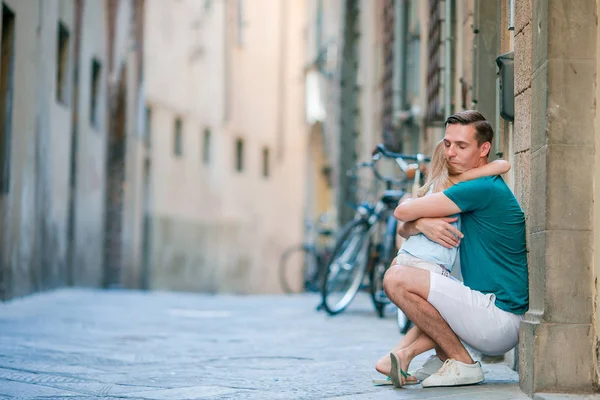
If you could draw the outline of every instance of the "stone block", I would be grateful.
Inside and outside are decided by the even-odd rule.
[[[529,202],[536,205],[529,210],[528,221],[528,233],[536,233],[546,229],[547,191],[547,146],[545,146],[532,153],[531,158],[531,178]]]
[[[596,55],[596,31],[597,27],[596,12],[596,0],[567,1],[561,0],[549,0],[547,6],[547,45],[548,59],[562,58],[563,59],[595,59]]]
[[[533,395],[533,400],[600,400],[600,395],[596,394],[575,394],[553,393],[537,393]]]
[[[514,88],[515,94],[521,93],[526,89],[531,86],[532,74],[532,30],[531,23],[524,28],[522,32],[517,34],[514,38],[515,42],[514,46],[515,58],[515,77]]]
[[[548,144],[589,145],[594,145],[595,135],[594,119],[595,115],[595,87],[590,83],[595,81],[596,71],[595,61],[583,60],[565,60],[553,59],[547,61],[547,124],[546,135]]]
[[[526,320],[521,323],[519,336],[520,363],[519,367],[520,375],[520,388],[528,395],[539,392],[586,393],[592,392],[597,381],[594,365],[594,347],[595,337],[592,325],[588,324],[556,324],[540,323]]]
[[[548,0],[533,0],[533,13],[532,36],[532,67],[535,72],[548,58]]]
[[[533,0],[516,0],[515,7],[515,14],[514,29],[516,33],[521,32],[527,24],[531,24],[533,16],[532,15],[532,4]]]
[[[532,110],[531,108],[532,104],[532,89],[526,89],[525,91],[515,97],[515,112],[514,133],[513,150],[516,154],[531,149],[531,134],[532,126],[531,128]]]
[[[506,353],[504,355],[504,361],[509,368],[518,372],[519,365],[518,364],[518,357],[519,353],[517,348],[513,348]]]
[[[594,148],[590,146],[575,146],[553,145],[544,147],[532,153],[531,164],[531,175],[530,204],[536,204],[530,209],[529,218],[529,231],[533,233],[548,229],[561,230],[591,230],[593,222],[593,174],[581,174],[581,165],[594,165]]]
[[[548,94],[547,79],[547,61],[533,73],[532,86],[531,109],[531,151],[534,152],[536,151],[546,144],[546,139],[547,121],[546,117],[548,100],[547,99]]]
[[[513,167],[514,171],[514,193],[527,218],[529,214],[530,206],[530,193],[531,171],[531,155],[529,151],[519,153],[515,154]]]
[[[547,197],[545,201],[547,210],[545,229],[554,230],[592,230],[594,217],[593,208],[593,188],[594,184],[593,173],[582,173],[582,168],[595,164],[594,146],[548,145],[548,150],[546,156]],[[537,199],[531,198],[532,204],[540,205],[544,200],[538,197]]]
[[[540,234],[545,236],[545,284],[544,321],[554,323],[568,323],[591,324],[594,313],[593,233],[592,231],[547,231]],[[530,282],[533,286],[538,287],[538,282]]]
[[[531,396],[533,394],[534,374],[534,355],[535,331],[539,324],[539,323],[531,321],[522,321],[520,325],[519,334],[519,380],[521,390],[525,393]]]
[[[549,392],[588,393],[593,391],[597,379],[594,366],[595,336],[592,324],[552,324],[542,323],[535,329],[533,362],[534,368],[533,392]]]
[[[529,310],[541,314],[544,310],[546,279],[546,236],[544,232],[539,232],[528,235],[528,243],[529,291]]]

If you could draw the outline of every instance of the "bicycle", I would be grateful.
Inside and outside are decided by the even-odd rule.
[[[383,318],[387,307],[391,303],[384,291],[383,284],[383,279],[386,272],[397,254],[398,247],[396,245],[398,220],[393,216],[393,210],[397,205],[399,201],[395,201],[388,214],[385,219],[380,219],[380,225],[383,231],[378,237],[383,238],[378,245],[380,251],[376,252],[376,257],[374,265],[370,272],[369,280],[370,282],[370,292],[372,301],[379,317]],[[399,167],[403,172],[406,179],[406,185],[412,182],[412,186],[410,192],[414,198],[419,188],[423,185],[422,179],[425,166],[425,162],[430,160],[421,154],[411,155],[403,155],[388,151],[381,144],[377,151],[389,158],[394,158]],[[401,333],[406,333],[411,326],[411,322],[401,310],[396,307],[397,311],[396,318]],[[406,164],[407,159],[416,161],[416,163]],[[389,181],[386,182],[388,191],[392,189]],[[409,194],[405,190],[404,195]]]
[[[325,265],[331,252],[331,246],[328,245],[329,238],[333,235],[333,230],[324,227],[326,220],[326,213],[319,216],[318,223],[305,222],[305,226],[307,234],[307,240],[301,244],[289,247],[282,253],[279,263],[279,278],[280,284],[284,292],[289,294],[299,292],[293,289],[291,283],[300,276],[302,280],[302,290],[309,292],[319,292],[321,285]],[[301,270],[298,270],[298,265],[301,265]]]
[[[359,164],[349,171],[349,175],[363,168],[370,168],[375,178],[386,184],[386,189],[376,202],[362,202],[355,207],[357,212],[354,218],[344,226],[337,240],[325,273],[322,289],[322,306],[329,315],[335,315],[346,309],[358,292],[364,279],[369,264],[373,265],[369,274],[369,288],[374,305],[379,315],[383,316],[385,307],[390,303],[383,291],[382,283],[384,274],[395,255],[395,243],[397,222],[393,216],[393,211],[400,200],[407,192],[403,190],[392,190],[391,186],[401,186],[406,184],[408,180],[385,177],[378,172],[376,164],[383,156],[394,160],[405,174],[409,165],[404,160],[426,160],[421,156],[406,155],[388,151],[383,145],[377,145],[371,161]],[[382,227],[383,233],[376,230],[377,226]],[[341,296],[338,300],[336,296]]]
[[[391,216],[387,222],[386,244],[384,246],[384,256],[372,271],[373,276],[370,277],[371,285],[371,295],[380,319],[384,317],[384,311],[387,306],[391,304],[383,289],[383,278],[397,253],[398,247],[395,246],[395,242],[392,238],[396,239],[397,225],[397,220]],[[424,177],[427,170],[426,162],[431,160],[420,153],[413,156],[416,163],[407,164],[404,160],[412,157],[397,158],[397,162],[404,173],[407,179],[412,181],[412,186],[410,191],[413,198],[416,197],[419,189],[424,183]],[[395,307],[397,325],[401,334],[406,334],[413,324],[399,307]],[[387,152],[386,154],[393,157],[395,153]]]

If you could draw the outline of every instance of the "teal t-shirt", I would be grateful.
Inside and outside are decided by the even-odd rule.
[[[459,183],[445,190],[444,194],[461,209],[461,230],[464,235],[460,248],[461,271],[465,285],[484,294],[493,293],[496,297],[496,306],[503,310],[516,314],[524,314],[528,308],[528,275],[526,241],[525,216],[514,195],[500,176],[492,176]]]

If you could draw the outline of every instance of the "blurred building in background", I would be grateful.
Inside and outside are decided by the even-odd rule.
[[[120,1],[8,0],[2,2],[2,56],[0,62],[0,232],[0,298],[4,299],[65,285],[102,286],[129,282],[134,274],[130,247],[136,206],[133,202],[135,186],[133,156],[139,120],[137,116],[141,98],[141,46],[142,2]]]
[[[216,1],[183,0],[179,1],[148,0],[146,4],[145,73],[147,108],[147,160],[145,164],[145,232],[147,256],[145,260],[150,288],[217,292],[260,293],[280,291],[276,267],[282,251],[288,246],[301,243],[309,129],[303,114],[305,4],[304,0]]]

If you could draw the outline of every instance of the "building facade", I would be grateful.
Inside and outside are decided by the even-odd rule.
[[[95,286],[122,285],[132,273],[131,259],[112,258],[114,248],[124,248],[130,235],[126,228],[130,222],[125,218],[133,208],[113,208],[112,204],[127,204],[128,200],[115,200],[135,197],[131,185],[124,184],[127,169],[131,168],[129,160],[133,146],[123,146],[119,167],[107,169],[107,160],[114,158],[114,150],[108,144],[114,135],[131,138],[136,130],[139,78],[135,73],[139,51],[135,47],[134,29],[136,10],[143,2],[121,1],[64,0],[14,1],[2,1],[2,50],[0,94],[2,105],[0,136],[0,164],[1,172],[0,213],[0,298],[5,299],[62,286]],[[124,221],[113,231],[115,238],[107,241],[107,226],[118,220]],[[118,186],[111,183],[114,174],[123,176]],[[113,126],[116,116],[120,117],[117,127]],[[113,214],[104,212],[112,208],[116,210]],[[119,189],[107,190],[112,185]]]
[[[278,260],[285,247],[302,243],[303,215],[307,145],[310,131],[303,113],[304,50],[303,33],[306,12],[303,1],[194,1],[168,2],[152,0],[147,2],[146,25],[160,27],[147,31],[145,43],[145,74],[149,147],[147,151],[146,173],[148,177],[145,234],[149,256],[146,260],[150,288],[212,292],[269,293],[281,291],[277,273]]]

